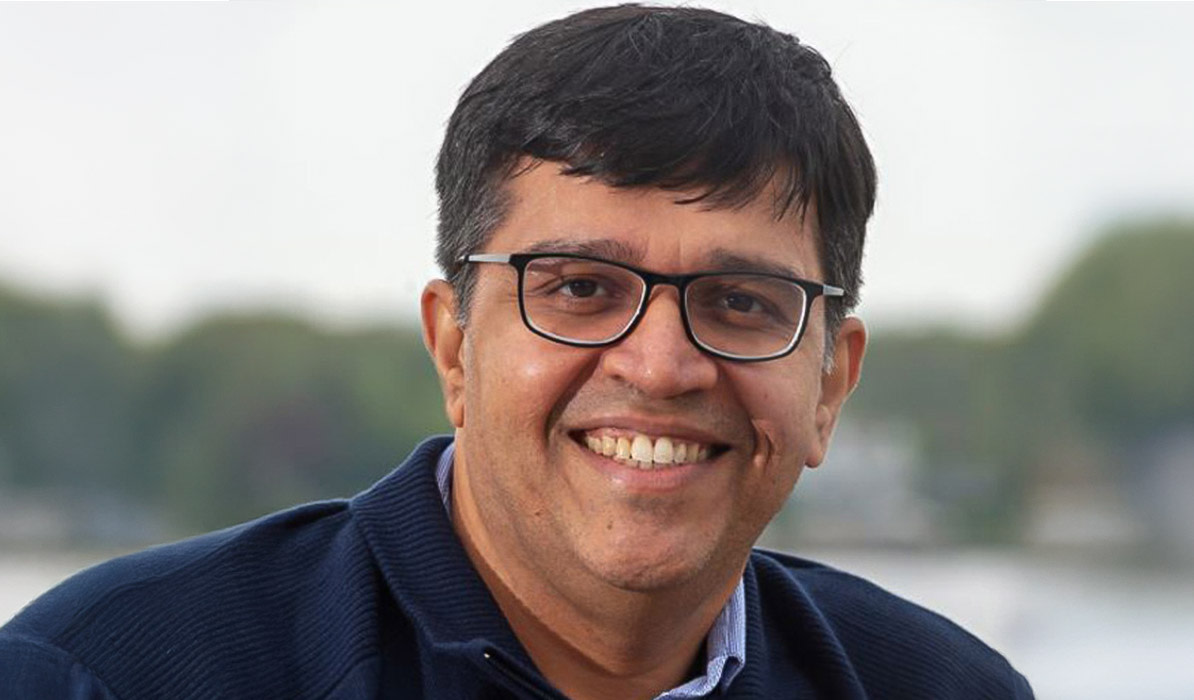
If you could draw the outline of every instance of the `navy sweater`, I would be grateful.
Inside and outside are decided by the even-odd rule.
[[[350,500],[306,505],[230,529],[116,559],[80,573],[35,601],[0,631],[0,698],[169,698],[561,698],[539,674],[466,557],[446,515],[434,476],[435,462],[446,441],[437,437],[420,445],[405,463],[369,490]],[[949,621],[846,573],[785,555],[755,551],[746,570],[747,662],[728,690],[728,698],[1031,698],[1027,682],[999,655]]]

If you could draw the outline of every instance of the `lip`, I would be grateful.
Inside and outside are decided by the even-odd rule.
[[[666,436],[690,442],[708,445],[724,452],[733,447],[732,442],[714,433],[689,424],[671,419],[662,419],[655,417],[629,416],[607,416],[587,420],[566,429],[567,435],[580,444],[580,436],[589,431],[605,428],[640,433],[655,438]]]
[[[735,447],[725,436],[676,418],[627,414],[612,414],[598,417],[587,418],[568,427],[565,432],[574,449],[580,453],[579,458],[614,485],[616,489],[628,494],[661,495],[681,491],[724,471],[725,467],[721,460]],[[711,456],[705,461],[671,465],[656,469],[643,469],[619,462],[589,450],[583,443],[583,433],[604,428],[640,433],[656,438],[663,436],[711,446]]]
[[[663,494],[680,490],[713,474],[715,470],[720,471],[724,466],[717,463],[725,453],[720,453],[703,462],[679,464],[657,469],[640,469],[629,464],[618,462],[610,458],[593,452],[586,447],[576,442],[570,435],[568,441],[579,454],[580,459],[617,486],[622,492],[637,494]]]

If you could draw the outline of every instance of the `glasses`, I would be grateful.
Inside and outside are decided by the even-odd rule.
[[[782,357],[794,351],[805,331],[812,303],[818,296],[842,297],[845,290],[831,285],[768,273],[730,272],[706,272],[684,275],[663,275],[596,258],[566,253],[530,253],[522,254],[474,254],[461,257],[461,263],[507,263],[517,269],[520,312],[525,326],[537,335],[569,346],[596,347],[614,344],[630,334],[641,319],[654,287],[661,284],[676,287],[680,295],[682,320],[688,338],[700,349],[716,357],[743,362],[763,361]]]

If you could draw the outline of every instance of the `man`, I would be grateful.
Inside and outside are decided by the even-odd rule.
[[[622,6],[578,13],[520,36],[467,88],[449,124],[437,170],[441,212],[438,257],[448,279],[429,283],[422,300],[422,325],[456,435],[427,441],[396,471],[353,500],[310,505],[223,532],[117,560],[82,574],[35,602],[0,633],[0,685],[23,697],[462,697],[601,698],[786,697],[1030,698],[1028,684],[1000,656],[946,620],[839,571],[751,547],[805,469],[822,463],[841,406],[858,380],[866,338],[862,322],[846,314],[856,300],[864,227],[873,206],[875,173],[859,128],[819,55],[789,36],[710,11]]]

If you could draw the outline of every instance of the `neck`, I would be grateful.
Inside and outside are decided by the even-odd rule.
[[[544,677],[570,698],[651,698],[690,679],[693,667],[704,668],[704,638],[740,579],[741,568],[716,585],[689,584],[652,592],[626,591],[588,577],[567,580],[541,575],[517,555],[518,547],[498,547],[495,534],[486,528],[474,501],[469,498],[465,470],[454,472],[452,520],[468,555],[513,630]]]

